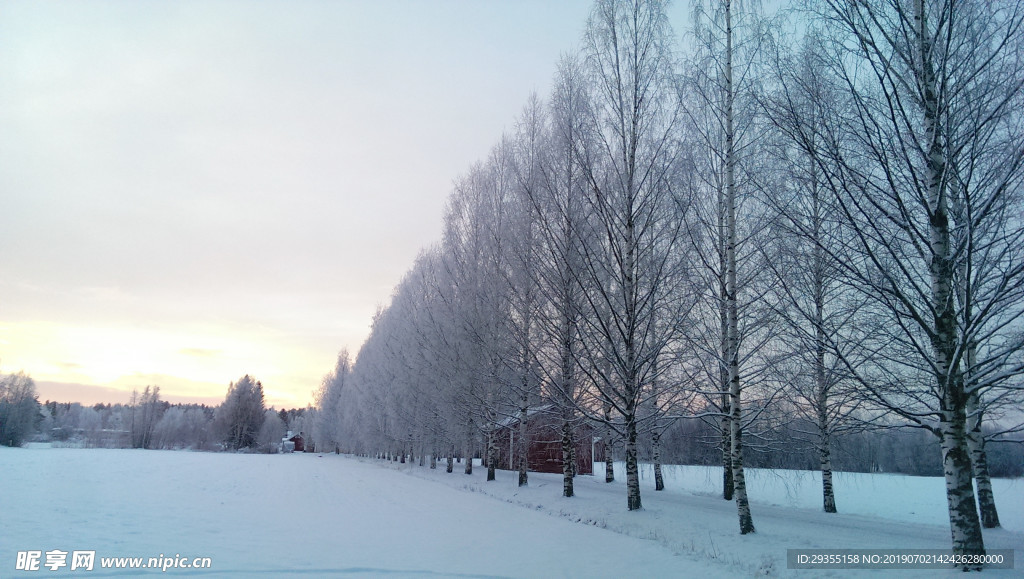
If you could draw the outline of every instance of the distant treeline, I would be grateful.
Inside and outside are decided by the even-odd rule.
[[[218,420],[218,413],[224,405],[212,406],[201,404],[171,403],[158,399],[148,414],[145,405],[99,403],[89,406],[74,402],[59,402],[46,400],[42,405],[40,418],[33,440],[103,448],[142,448],[175,450],[180,449],[215,451],[220,450],[233,450],[228,443],[230,428],[226,420]],[[278,444],[288,430],[304,430],[306,408],[278,409],[271,408],[261,411],[262,422],[255,429],[255,443],[242,448],[265,452],[276,452]]]
[[[265,407],[262,383],[247,375],[230,384],[224,402],[214,407],[201,404],[172,404],[160,398],[160,387],[146,386],[142,392],[133,391],[128,404],[97,404],[88,406],[75,402],[39,401],[34,382],[26,373],[0,374],[0,445],[20,446],[29,441],[52,442],[85,447],[248,451],[273,453],[280,451],[282,440],[290,429],[299,432],[310,430],[308,409],[274,409]]]
[[[20,374],[4,376],[8,397],[0,406],[0,429],[25,428],[17,437],[3,440],[3,445],[16,446],[27,440],[91,447],[114,448],[186,449],[212,451],[245,449],[262,452],[275,452],[286,431],[305,432],[309,438],[323,429],[308,408],[261,409],[259,424],[248,426],[256,437],[244,446],[232,447],[230,422],[226,419],[231,405],[227,399],[220,405],[172,403],[159,399],[159,389],[146,389],[127,404],[99,403],[89,406],[74,402],[46,401],[40,405],[34,398],[32,379]],[[834,461],[836,470],[851,472],[882,472],[924,476],[942,476],[941,450],[935,437],[920,429],[879,429],[845,433],[834,437]],[[796,421],[778,425],[751,439],[749,460],[750,467],[814,470],[818,467],[818,456],[813,439],[807,436],[813,426]],[[661,439],[661,459],[664,463],[690,465],[718,465],[721,456],[718,425],[700,420],[681,420],[668,427]],[[1005,478],[1024,477],[1024,440],[992,441],[989,447],[989,466],[992,476]],[[639,442],[640,458],[651,461],[654,449],[648,437]],[[16,408],[29,408],[30,418],[23,427],[11,413]],[[621,455],[621,449],[613,445],[612,455]],[[259,384],[243,378],[238,384]]]
[[[928,432],[918,429],[882,429],[840,434],[833,439],[833,465],[836,471],[897,473],[920,476],[942,476],[942,457],[939,441]],[[761,443],[751,440],[747,462],[751,467],[814,470],[819,469],[819,457],[813,442],[805,435],[811,428],[798,422],[774,428],[763,436]],[[679,421],[668,429],[661,439],[661,458],[664,463],[694,465],[718,465],[721,460],[717,427],[698,420]],[[1024,476],[1024,439],[990,442],[987,447],[990,472],[993,477],[1012,478]],[[640,442],[641,456],[649,461],[653,451],[649,438]]]

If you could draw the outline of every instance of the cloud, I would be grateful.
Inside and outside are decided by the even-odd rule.
[[[167,376],[148,375],[144,376],[123,377],[111,383],[103,385],[42,380],[36,382],[38,396],[41,401],[78,402],[84,405],[93,405],[97,403],[128,403],[133,389],[142,390],[148,385],[161,386],[160,399],[173,403],[194,403],[215,406],[223,402],[223,397],[209,395],[209,386],[205,386],[205,392],[195,390],[195,383],[190,390],[181,386],[187,386],[188,380]]]
[[[222,400],[224,394],[227,390],[228,385],[198,380],[194,380],[177,376],[159,373],[146,373],[138,372],[121,376],[106,385],[127,391],[134,389],[142,390],[147,386],[160,386],[161,394],[200,398],[217,397],[218,401]]]
[[[41,401],[76,402],[89,406],[99,403],[129,403],[131,394],[130,390],[116,387],[84,384],[79,383],[48,381],[36,381],[38,397]],[[190,395],[182,395],[171,393],[167,393],[161,388],[160,398],[171,403],[190,403],[205,404],[209,406],[219,405],[223,400],[219,397]]]
[[[129,392],[133,389],[141,391],[147,386],[159,386],[161,399],[173,402],[192,402],[218,406],[223,400],[229,386],[228,382],[216,383],[193,380],[176,376],[154,373],[136,373],[118,378],[107,385],[120,391]],[[305,406],[305,400],[286,390],[271,390],[264,381],[266,407],[288,408]],[[275,379],[271,378],[271,384]],[[238,375],[235,380],[242,376]]]
[[[173,403],[191,403],[217,406],[223,402],[223,395],[209,395],[213,392],[226,392],[228,384],[216,385],[199,382],[177,377],[157,374],[137,374],[130,376],[124,376],[108,384],[102,385],[44,380],[36,381],[37,393],[40,401],[76,402],[89,406],[99,403],[128,403],[133,389],[141,391],[147,386],[160,386],[160,399]],[[289,392],[269,389],[265,391],[265,407],[290,408],[304,406]]]
[[[223,351],[219,349],[201,348],[183,348],[178,351],[184,355],[203,358],[213,358],[221,355]]]
[[[98,403],[124,403],[128,402],[130,394],[126,391],[120,389],[86,384],[48,381],[36,381],[38,397],[41,401],[79,402],[85,405],[92,405]]]

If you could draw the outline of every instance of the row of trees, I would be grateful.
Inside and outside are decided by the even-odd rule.
[[[146,387],[143,392],[133,391],[129,404],[100,404],[85,406],[78,403],[38,402],[32,378],[20,373],[0,377],[0,432],[4,445],[19,446],[29,439],[53,440],[95,447],[162,449],[225,450],[250,450],[275,453],[287,430],[310,431],[313,427],[304,409],[278,410],[264,408],[262,383],[247,375],[230,385],[224,403],[215,407],[197,404],[171,404],[160,399],[160,387]]]
[[[696,2],[688,33],[677,38],[659,0],[597,0],[578,53],[562,57],[548,99],[532,96],[512,130],[456,183],[447,207],[442,242],[422,252],[378,316],[353,366],[345,352],[318,397],[321,431],[337,447],[357,452],[444,455],[480,453],[492,471],[495,428],[543,403],[562,419],[564,452],[571,453],[573,426],[584,419],[602,425],[606,441],[618,441],[626,462],[627,508],[639,510],[638,439],[650,437],[656,463],[663,432],[682,417],[716,425],[723,468],[723,496],[736,502],[741,534],[755,531],[744,480],[745,447],[771,446],[769,416],[797,416],[816,439],[825,511],[836,512],[831,476],[833,436],[870,427],[908,426],[932,433],[940,443],[954,549],[965,554],[985,551],[972,479],[976,480],[985,527],[999,525],[986,469],[985,442],[1018,429],[1021,388],[1024,292],[1022,193],[1024,82],[1024,4],[915,0],[809,0],[787,20],[735,1]],[[563,493],[573,495],[571,461],[565,460]],[[521,485],[528,482],[525,461],[518,465]]]

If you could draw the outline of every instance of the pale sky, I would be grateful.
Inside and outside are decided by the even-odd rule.
[[[27,371],[37,382],[41,399],[124,402],[130,389],[159,384],[166,400],[220,402],[230,382],[248,373],[263,381],[268,405],[304,406],[343,346],[355,354],[369,331],[372,316],[423,247],[439,239],[443,207],[453,181],[510,129],[531,91],[547,94],[559,55],[578,47],[591,0],[138,2],[134,1],[0,2],[0,372]]]

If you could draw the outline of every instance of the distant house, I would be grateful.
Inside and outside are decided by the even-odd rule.
[[[305,439],[304,435],[301,431],[300,433],[292,436],[289,440],[294,443],[294,448],[295,452],[305,452]]]
[[[527,469],[534,472],[561,473],[563,468],[562,449],[562,420],[554,411],[554,405],[546,405],[529,409],[527,413],[527,431],[530,442],[527,451]],[[514,470],[517,464],[516,455],[517,448],[516,439],[519,435],[519,417],[511,417],[501,422],[496,433],[498,450],[496,464],[497,469]],[[574,431],[576,474],[593,474],[594,448],[594,430],[590,425],[583,423],[575,426]]]
[[[293,435],[293,431],[288,431],[282,440],[281,447],[282,452],[305,452],[305,440],[302,432]]]

